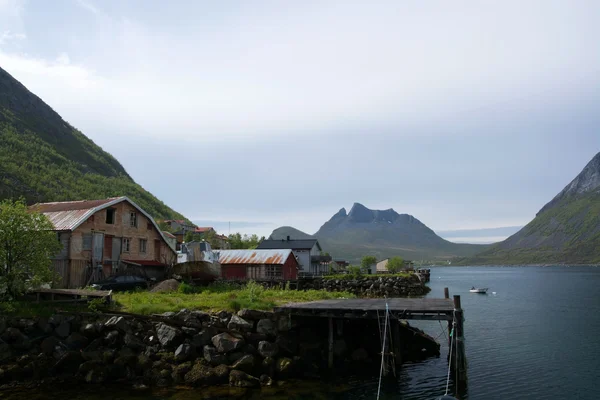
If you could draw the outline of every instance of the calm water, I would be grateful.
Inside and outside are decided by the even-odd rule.
[[[453,267],[432,269],[429,297],[443,297],[443,287],[449,287],[451,295],[460,294],[465,312],[465,332],[469,382],[468,391],[463,399],[592,399],[598,397],[597,383],[600,379],[600,267]],[[60,396],[85,400],[105,398],[124,399],[144,398],[178,400],[235,398],[248,399],[376,399],[377,379],[322,384],[314,383],[294,385],[268,391],[250,393],[224,388],[217,391],[196,390],[158,391],[151,394],[134,394],[127,390],[114,391],[114,388],[82,388],[54,393],[24,393],[9,395],[9,399],[28,397],[30,400]],[[444,393],[447,370],[447,342],[440,337],[442,345],[442,357],[421,363],[403,366],[397,382],[387,383],[382,390],[382,399],[434,399]],[[421,322],[419,326],[435,337],[444,335],[439,322]],[[469,294],[468,290],[472,285],[491,288],[488,295]]]

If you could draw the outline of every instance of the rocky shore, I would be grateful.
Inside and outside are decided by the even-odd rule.
[[[324,289],[328,291],[347,291],[361,297],[371,297],[375,298],[388,297],[416,297],[425,295],[430,291],[429,287],[423,284],[417,275],[413,274],[408,277],[379,277],[375,275],[370,275],[359,277],[352,279],[335,279],[325,278],[303,279],[301,289],[305,290],[312,289]]]
[[[253,387],[268,386],[292,378],[317,378],[326,366],[327,348],[326,321],[311,319],[292,321],[289,316],[244,309],[235,314],[223,311],[216,313],[183,310],[177,313],[168,313],[158,316],[108,315],[101,314],[69,315],[58,314],[47,318],[0,318],[0,387],[20,382],[43,381],[51,378],[75,380],[88,383],[125,382],[139,387],[181,385],[196,386],[229,385],[239,387]],[[348,324],[344,329],[345,334],[335,338],[334,348],[339,366],[336,373],[353,364],[364,370],[369,365],[377,371],[379,344],[376,321],[371,321],[368,331],[364,326]],[[421,358],[439,355],[439,345],[421,332],[405,324],[405,340],[404,359]]]

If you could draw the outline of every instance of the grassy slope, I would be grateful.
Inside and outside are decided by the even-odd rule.
[[[592,193],[576,198],[566,198],[541,213],[520,231],[506,240],[481,253],[474,257],[460,261],[461,264],[525,264],[555,263],[592,264],[600,263],[600,193]]]
[[[0,199],[22,197],[29,203],[86,199],[97,199],[125,195],[129,197],[156,218],[184,218],[181,214],[174,211],[133,181],[119,162],[84,135],[66,122],[46,104],[0,68]]]

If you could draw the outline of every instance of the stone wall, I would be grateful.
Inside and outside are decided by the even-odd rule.
[[[253,310],[242,310],[235,314],[223,311],[216,313],[183,310],[179,312],[150,317],[126,315],[55,315],[49,318],[20,319],[0,317],[0,387],[17,383],[57,379],[91,383],[122,382],[133,384],[139,387],[181,385],[195,386],[224,385],[243,387],[267,386],[289,378],[318,378],[327,367],[327,318],[292,319],[288,316]],[[370,365],[375,376],[379,370],[379,342],[377,321],[340,321],[335,333],[336,374],[348,366],[355,365],[363,371]],[[421,332],[405,324],[404,361],[414,354],[418,358],[439,355],[439,345]]]
[[[328,291],[347,291],[361,297],[416,297],[426,295],[431,289],[424,285],[415,274],[408,277],[388,277],[366,276],[359,277],[352,279],[339,279],[317,278],[309,280],[303,280],[301,283],[301,289],[324,289]]]

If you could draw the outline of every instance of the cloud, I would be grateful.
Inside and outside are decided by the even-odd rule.
[[[99,10],[91,1],[87,0],[75,0],[76,4],[83,8],[84,9],[93,13],[94,14],[98,14]]]
[[[27,36],[23,33],[12,33],[12,32],[7,30],[7,31],[2,32],[0,35],[0,45],[2,45],[9,42],[19,40],[23,40],[27,38]]]

